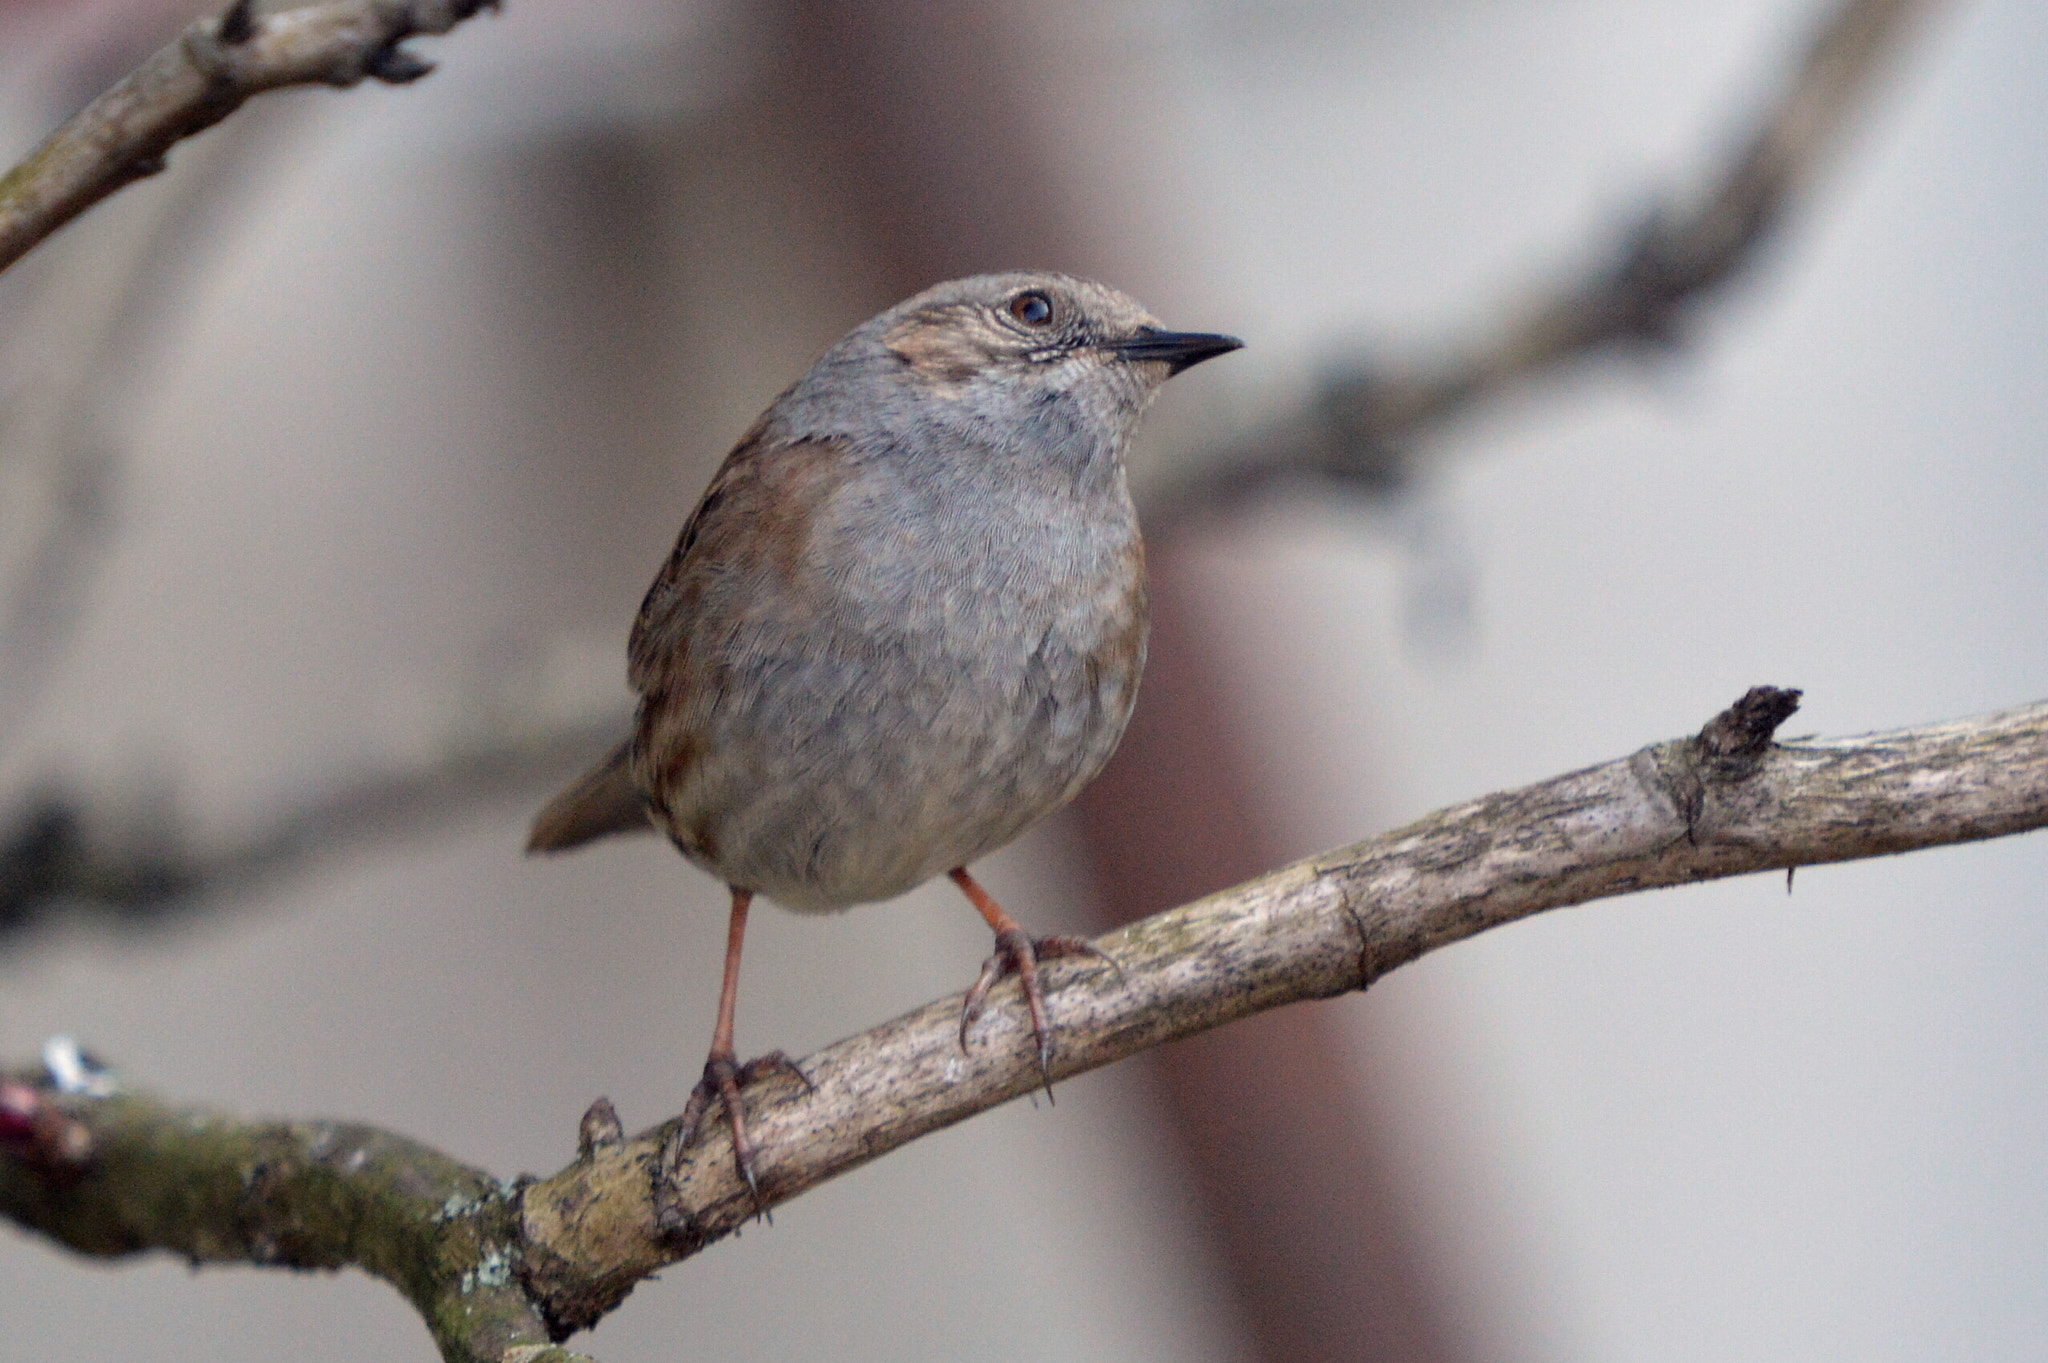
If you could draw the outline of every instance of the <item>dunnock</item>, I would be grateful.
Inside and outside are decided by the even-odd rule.
[[[1167,377],[1242,345],[1230,336],[1166,331],[1130,297],[1096,283],[1051,273],[1009,273],[942,283],[855,328],[769,406],[720,468],[644,600],[629,641],[630,681],[641,697],[634,736],[550,803],[533,822],[529,851],[561,851],[610,834],[656,828],[732,891],[723,987],[709,1057],[683,1117],[689,1141],[714,1096],[724,1105],[741,1174],[756,1186],[740,1087],[770,1068],[800,1073],[780,1052],[736,1065],[732,1025],[744,927],[753,894],[814,913],[895,896],[946,872],[994,930],[996,948],[962,1007],[961,1044],[996,981],[1018,975],[1046,1075],[1053,1045],[1036,963],[1051,957],[1100,954],[1071,937],[1029,937],[968,874],[967,864],[1004,845],[1078,793],[1112,755],[1134,702],[1147,642],[1144,550],[1126,483],[1124,452],[1139,418]]]

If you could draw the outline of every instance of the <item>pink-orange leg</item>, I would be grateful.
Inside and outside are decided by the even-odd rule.
[[[735,1009],[743,939],[753,892],[733,886],[722,986],[716,1024],[703,1075],[690,1095],[681,1119],[685,1146],[695,1142],[703,1118],[713,1098],[722,1102],[731,1132],[736,1163],[758,1209],[765,1210],[754,1168],[754,1148],[747,1131],[740,1089],[765,1073],[789,1072],[810,1088],[810,1078],[779,1049],[739,1066],[733,1047]]]
[[[965,1052],[970,1028],[983,1010],[988,993],[995,983],[1012,973],[1018,977],[1029,1013],[1041,1071],[1050,1098],[1051,1088],[1052,1031],[1037,967],[1041,960],[1087,956],[1104,962],[1121,974],[1121,967],[1108,955],[1081,939],[1057,934],[1031,938],[972,877],[963,866],[948,872],[995,934],[996,952],[985,962],[979,977],[966,996],[961,1013],[960,1044]]]

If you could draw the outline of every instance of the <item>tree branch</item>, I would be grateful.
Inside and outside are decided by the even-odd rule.
[[[1758,687],[1695,736],[1454,808],[1122,929],[1100,941],[1122,969],[1056,965],[1057,1077],[1070,1076],[1271,1007],[1356,990],[1426,952],[1540,911],[1644,889],[1995,837],[2048,825],[2048,702],[1917,730],[1776,745],[1771,734],[1796,709],[1798,692]],[[627,1141],[603,1099],[585,1117],[577,1162],[509,1198],[483,1175],[369,1127],[242,1123],[169,1110],[139,1097],[54,1093],[45,1079],[42,1099],[83,1130],[88,1154],[68,1169],[61,1154],[81,1139],[42,1113],[15,1121],[25,1147],[0,1146],[0,1213],[86,1253],[117,1254],[155,1246],[204,1258],[317,1266],[354,1262],[397,1284],[422,1308],[451,1360],[486,1356],[448,1341],[451,1302],[512,1316],[498,1269],[510,1264],[530,1310],[557,1340],[602,1318],[643,1278],[730,1233],[758,1211],[735,1171],[722,1123],[709,1123],[702,1144],[683,1149],[674,1119]],[[960,1051],[957,995],[827,1048],[802,1063],[816,1088],[780,1078],[749,1090],[763,1198],[772,1206],[926,1134],[1033,1090],[1039,1082],[1028,1025],[1015,1007],[993,1009]]]
[[[513,714],[480,733],[472,725],[414,763],[379,771],[289,808],[238,837],[213,846],[194,846],[177,837],[174,808],[143,808],[141,826],[105,827],[104,802],[62,790],[32,795],[0,824],[0,941],[38,925],[64,905],[95,908],[131,921],[158,921],[191,908],[199,895],[242,890],[336,851],[441,827],[449,820],[508,793],[523,793],[578,768],[616,742],[628,719],[609,705],[596,714],[564,719],[554,712]]]
[[[336,0],[266,16],[256,16],[252,0],[236,0],[217,20],[200,20],[70,120],[0,180],[0,270],[4,270],[65,223],[126,185],[162,170],[171,146],[219,122],[254,94],[294,85],[352,86],[367,78],[398,84],[427,75],[433,67],[401,46],[408,37],[445,33],[495,0]]]
[[[1342,367],[1325,379],[1307,403],[1271,427],[1233,442],[1231,451],[1187,463],[1179,477],[1168,471],[1151,502],[1161,516],[1203,504],[1229,505],[1250,487],[1305,472],[1369,489],[1398,489],[1411,477],[1415,438],[1488,399],[1597,355],[1618,350],[1671,349],[1684,340],[1686,317],[1754,263],[1796,203],[1828,170],[1850,127],[1871,101],[1899,48],[1938,0],[1844,0],[1821,24],[1780,90],[1764,101],[1728,157],[1692,188],[1666,191],[1655,206],[1625,227],[1588,268],[1542,287],[1527,301],[1501,308],[1502,321],[1476,342]]]
[[[118,1257],[148,1249],[170,1250],[194,1263],[238,1263],[312,1270],[355,1265],[395,1285],[420,1312],[449,1363],[574,1363],[582,1357],[551,1345],[545,1323],[511,1271],[519,1241],[517,1190],[409,1140],[367,1126],[332,1122],[242,1122],[197,1109],[172,1109],[144,1095],[119,1092],[100,1097],[51,1093],[49,1075],[40,1073],[0,1079],[0,1152],[0,1202],[9,1217],[87,1255]],[[23,1138],[8,1142],[6,1120],[24,1107],[23,1092],[43,1110],[29,1114],[52,1127],[51,1113],[63,1113],[86,1153],[63,1161]]]

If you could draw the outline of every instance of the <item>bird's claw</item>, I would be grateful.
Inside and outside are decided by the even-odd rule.
[[[755,1171],[755,1150],[747,1129],[741,1091],[745,1086],[766,1075],[781,1073],[793,1076],[812,1092],[816,1087],[809,1075],[783,1052],[777,1049],[740,1065],[731,1053],[712,1053],[707,1059],[702,1077],[693,1089],[680,1119],[678,1150],[687,1149],[696,1143],[703,1120],[715,1098],[724,1108],[731,1133],[736,1167],[748,1189],[758,1213],[768,1216]]]
[[[1013,974],[1019,979],[1031,1021],[1040,1071],[1051,1099],[1052,1030],[1048,1019],[1046,1002],[1037,967],[1041,961],[1080,957],[1100,960],[1124,978],[1122,967],[1111,956],[1082,939],[1061,935],[1032,937],[1015,928],[996,933],[996,951],[986,960],[977,979],[963,1000],[959,1036],[961,1050],[967,1052],[970,1029],[983,1011],[991,988],[1002,979]]]

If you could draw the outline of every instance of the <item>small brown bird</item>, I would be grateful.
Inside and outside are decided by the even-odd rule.
[[[1146,649],[1147,605],[1142,542],[1126,482],[1124,452],[1141,415],[1167,377],[1242,345],[1230,336],[1166,331],[1130,297],[1096,283],[1051,273],[1006,273],[943,283],[856,327],[769,407],[721,466],[644,600],[629,641],[630,681],[640,697],[635,735],[550,803],[533,822],[529,851],[562,851],[610,834],[657,829],[732,891],[723,987],[708,1061],[683,1116],[689,1141],[714,1096],[725,1106],[740,1171],[759,1199],[740,1088],[769,1069],[801,1073],[779,1052],[737,1065],[732,1027],[745,919],[756,892],[800,912],[821,912],[894,897],[944,872],[958,884],[995,933],[995,949],[962,1007],[961,1045],[996,981],[1018,975],[1047,1079],[1053,1044],[1037,962],[1099,952],[1072,937],[1029,937],[965,869],[1070,800],[1098,773],[1116,747],[1134,702]]]

